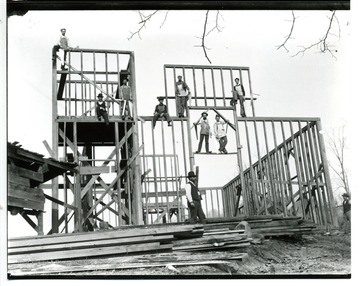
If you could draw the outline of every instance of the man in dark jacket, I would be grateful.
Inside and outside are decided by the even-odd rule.
[[[109,125],[109,122],[107,110],[106,105],[104,100],[103,102],[103,96],[100,92],[97,97],[98,99],[96,103],[96,113],[99,121],[101,121],[101,117],[103,117],[106,123],[106,125]]]
[[[203,224],[207,223],[206,222],[206,218],[203,210],[201,204],[201,199],[202,201],[201,195],[198,188],[196,184],[196,175],[193,171],[189,171],[187,178],[189,179],[185,187],[187,200],[190,213],[190,219],[189,219],[191,224],[195,224],[197,222],[197,218],[199,218],[199,222]]]
[[[344,225],[344,232],[346,233],[350,233],[351,231],[351,204],[350,197],[348,193],[345,193],[341,196],[343,196],[343,207]]]
[[[164,118],[167,120],[168,124],[168,126],[172,126],[171,120],[167,110],[167,107],[164,103],[163,105],[164,98],[162,97],[158,97],[159,104],[157,105],[156,105],[154,114],[152,122],[152,127],[154,128],[156,124],[156,121],[160,118]]]

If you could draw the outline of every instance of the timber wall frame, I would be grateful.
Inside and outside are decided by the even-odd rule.
[[[213,111],[227,121],[235,136],[235,152],[239,175],[224,186],[200,186],[203,197],[203,207],[209,217],[281,214],[285,216],[301,216],[322,225],[336,224],[334,217],[332,191],[323,139],[321,133],[321,123],[319,118],[297,118],[257,117],[255,113],[255,103],[258,97],[253,93],[249,67],[234,66],[210,66],[164,65],[164,79],[165,101],[171,115],[177,114],[175,107],[176,99],[174,91],[177,76],[181,75],[190,87],[192,95],[186,106],[186,117],[171,116],[174,126],[168,127],[163,120],[159,120],[155,128],[151,126],[152,115],[138,116],[137,109],[134,54],[127,51],[83,50],[68,51],[67,70],[61,70],[55,53],[53,60],[53,143],[51,151],[54,157],[66,160],[72,157],[79,166],[77,172],[64,174],[62,181],[55,179],[52,185],[52,198],[62,197],[68,207],[62,207],[54,202],[52,208],[52,232],[70,231],[69,222],[73,219],[75,231],[85,231],[95,221],[108,223],[112,228],[129,224],[148,224],[187,220],[188,213],[184,188],[188,171],[195,171],[201,176],[201,166],[196,166],[193,148],[196,141],[192,134],[199,114],[203,111]],[[115,91],[124,77],[129,79],[132,95],[132,112],[134,120],[122,119],[121,114],[121,103]],[[239,106],[230,104],[235,77],[239,78],[245,89],[247,117],[239,117]],[[104,122],[98,122],[94,110],[96,95],[103,92],[109,103],[110,126],[106,129]]]
[[[195,166],[195,156],[193,148],[191,113],[212,110],[221,115],[223,111],[233,114],[232,124],[236,134],[236,152],[239,175],[223,186],[207,186],[200,188],[204,198],[203,205],[208,217],[247,215],[260,215],[280,214],[284,216],[300,216],[321,225],[338,225],[334,213],[334,203],[320,119],[314,118],[257,117],[255,113],[255,102],[258,98],[252,91],[249,67],[216,66],[164,65],[165,102],[172,115],[178,113],[173,109],[176,99],[174,92],[177,75],[182,75],[185,82],[189,85],[192,95],[187,107],[187,114],[185,118],[172,117],[173,125],[170,129],[162,120],[153,131],[149,131],[151,116],[141,116],[141,138],[149,138],[144,131],[151,132],[152,143],[142,150],[142,167],[152,176],[146,177],[143,186],[144,207],[156,213],[155,219],[147,223],[158,222],[165,216],[168,222],[171,218],[171,207],[182,213],[177,217],[178,221],[183,221],[187,214],[185,192],[183,187],[188,170],[196,170],[201,177],[201,166]],[[247,117],[239,117],[239,106],[231,106],[233,82],[238,76],[245,89]],[[173,163],[168,161],[171,156]]]
[[[128,79],[131,90],[132,98],[130,106],[132,116],[137,119],[136,96],[135,65],[134,53],[130,51],[78,49],[67,51],[65,69],[61,69],[59,59],[54,46],[52,63],[53,83],[53,111],[52,156],[67,161],[73,161],[79,166],[75,172],[65,173],[62,178],[53,180],[52,187],[52,198],[60,198],[66,203],[65,208],[53,201],[52,208],[52,230],[48,233],[89,231],[94,229],[103,222],[111,227],[115,227],[127,224],[142,224],[142,208],[136,204],[141,203],[140,194],[140,176],[138,134],[138,123],[131,118],[124,118],[122,102],[119,98],[118,88],[121,84],[124,78]],[[105,126],[104,120],[98,121],[96,114],[95,105],[98,93],[102,93],[107,105],[110,124]]]

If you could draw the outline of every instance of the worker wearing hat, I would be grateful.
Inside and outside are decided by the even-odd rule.
[[[164,99],[164,97],[160,97],[162,96],[158,97],[157,98],[160,104],[156,105],[152,122],[152,127],[155,128],[156,122],[159,118],[164,118],[167,120],[168,124],[168,126],[172,126],[172,122],[167,110],[167,106],[163,103]]]
[[[197,176],[193,171],[189,171],[187,177],[189,181],[187,183],[185,187],[187,200],[190,213],[190,218],[189,220],[191,224],[196,224],[198,218],[200,223],[205,224],[206,222],[206,218],[204,212],[202,208],[201,203],[202,198],[196,183],[197,179]]]
[[[96,103],[96,112],[98,120],[101,121],[101,117],[103,117],[105,121],[106,125],[109,125],[109,122],[107,109],[105,103],[105,101],[103,101],[103,96],[100,92],[97,96],[98,99]]]
[[[202,117],[199,123],[201,127],[200,132],[200,139],[196,153],[200,153],[201,152],[203,140],[205,139],[205,147],[206,153],[211,153],[213,152],[209,151],[209,137],[213,136],[212,135],[209,122],[207,118],[208,114],[207,112],[202,112]]]
[[[348,193],[345,193],[341,196],[343,196],[343,206],[344,224],[344,233],[350,233],[351,231],[351,204],[350,197]]]

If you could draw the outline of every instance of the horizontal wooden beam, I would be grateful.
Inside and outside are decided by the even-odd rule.
[[[93,122],[100,123],[105,123],[102,121],[98,121],[97,117],[95,116],[58,116],[58,117],[56,120],[57,123],[68,122],[76,122],[95,123]],[[133,122],[133,120],[125,119],[121,119],[123,118],[119,115],[120,116],[109,116],[109,119],[110,123],[115,122]]]
[[[275,1],[254,0],[240,1],[188,1],[117,1],[113,0],[103,1],[94,0],[78,1],[37,1],[33,0],[21,1],[13,1],[7,0],[7,11],[8,15],[23,15],[27,12],[33,10],[38,10],[42,11],[47,10],[216,10],[220,9],[225,10],[309,10],[350,10],[350,0],[342,0],[338,1],[330,0],[317,1],[303,0],[295,1],[291,0]]]
[[[273,122],[271,121],[278,122],[299,122],[297,121],[304,122],[315,122],[320,121],[320,118],[318,117],[237,117],[237,120],[240,122],[251,121],[264,121]]]
[[[43,182],[43,174],[41,173],[26,169],[21,167],[15,166],[8,164],[8,172],[12,173],[9,175],[17,177],[16,176],[27,178],[38,182]]]

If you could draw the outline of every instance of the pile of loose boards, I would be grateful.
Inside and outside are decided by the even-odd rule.
[[[52,235],[9,239],[8,244],[8,262],[10,275],[25,275],[24,269],[28,269],[32,275],[36,274],[34,266],[37,263],[47,263],[56,261],[57,264],[62,263],[68,266],[69,272],[86,271],[87,267],[74,267],[70,261],[88,260],[117,259],[116,269],[121,269],[135,267],[149,267],[165,265],[172,259],[171,265],[195,264],[208,263],[227,263],[226,261],[233,259],[241,260],[246,257],[246,253],[237,253],[236,257],[222,253],[217,253],[216,258],[210,251],[231,248],[244,248],[250,245],[254,237],[261,235],[262,237],[307,234],[314,229],[315,225],[307,223],[298,217],[285,218],[280,216],[262,216],[260,217],[243,217],[208,219],[206,225],[178,223],[138,226],[128,226],[110,230],[97,231],[89,233],[56,234]],[[100,268],[96,266],[97,270],[106,267],[103,263]],[[114,267],[114,263],[109,263],[109,267]],[[52,273],[49,269],[42,273]],[[67,268],[63,264],[62,272]],[[151,257],[152,263],[146,262]],[[142,257],[139,262],[138,257]]]

